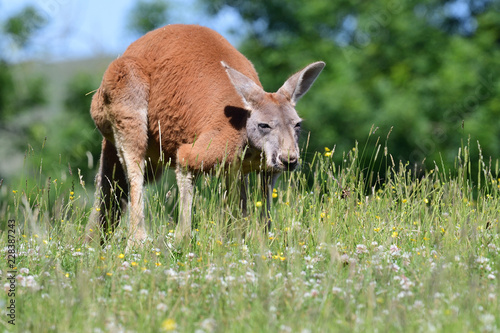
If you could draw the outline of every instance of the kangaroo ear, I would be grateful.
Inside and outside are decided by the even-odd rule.
[[[321,61],[310,64],[306,67],[289,78],[277,92],[280,93],[287,97],[293,105],[307,92],[321,72],[325,66],[325,63]]]
[[[254,105],[262,100],[265,93],[263,89],[252,80],[243,74],[227,65],[225,62],[221,61],[222,66],[224,67],[229,78],[237,93],[241,96],[243,101],[249,110],[250,111],[252,110]]]

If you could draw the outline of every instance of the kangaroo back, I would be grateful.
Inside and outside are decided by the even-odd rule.
[[[201,26],[183,25],[171,25],[150,32],[132,44],[124,53],[125,57],[144,59],[145,68],[150,78],[150,85],[148,109],[148,119],[149,139],[162,148],[166,158],[175,163],[177,159],[177,151],[182,144],[193,143],[202,133],[215,131],[226,134],[220,141],[224,143],[224,147],[211,147],[215,150],[227,149],[231,152],[241,146],[246,138],[243,134],[244,114],[229,114],[231,109],[236,110],[244,108],[241,98],[235,90],[221,62],[221,60],[251,79],[256,84],[261,87],[257,74],[252,64],[224,38],[213,30]],[[216,162],[216,158],[205,158],[204,167],[207,168]]]

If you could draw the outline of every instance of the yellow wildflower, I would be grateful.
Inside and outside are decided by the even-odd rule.
[[[161,325],[162,330],[167,331],[172,331],[176,329],[177,327],[177,325],[174,319],[169,318],[165,320],[164,320]]]

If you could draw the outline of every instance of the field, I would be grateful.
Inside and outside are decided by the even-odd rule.
[[[236,183],[227,188],[219,181],[222,171],[212,177],[200,177],[195,197],[192,239],[182,244],[174,243],[176,189],[171,180],[153,184],[147,188],[147,223],[151,241],[139,250],[125,254],[126,225],[119,226],[104,247],[83,245],[82,238],[93,198],[92,185],[82,183],[75,169],[65,177],[44,175],[42,162],[37,169],[25,168],[25,180],[7,190],[0,205],[1,248],[3,253],[0,263],[2,316],[0,331],[39,332],[373,332],[498,332],[500,328],[500,259],[500,182],[497,163],[483,160],[479,150],[466,143],[458,150],[455,166],[447,167],[436,163],[435,168],[422,172],[410,166],[395,163],[385,147],[376,143],[377,153],[369,156],[358,146],[344,154],[341,165],[334,164],[332,157],[340,154],[329,150],[307,154],[311,158],[299,171],[282,175],[273,195],[272,230],[266,233],[260,217],[264,202],[258,191],[258,177],[251,178],[250,216],[242,219],[234,205],[237,189]],[[28,152],[26,159],[40,160],[38,153]],[[15,266],[9,267],[13,261],[8,251],[15,251]],[[6,280],[13,269],[16,283]],[[8,237],[9,230],[15,231],[15,241]],[[376,173],[386,174],[383,179],[377,179]],[[15,317],[15,327],[7,322]],[[15,310],[8,309],[14,299]],[[368,160],[370,168],[362,168]]]

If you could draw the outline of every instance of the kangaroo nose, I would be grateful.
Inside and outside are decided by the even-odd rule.
[[[297,155],[293,154],[288,154],[286,155],[281,155],[280,158],[281,163],[282,163],[285,170],[294,170],[298,163],[298,159]]]

